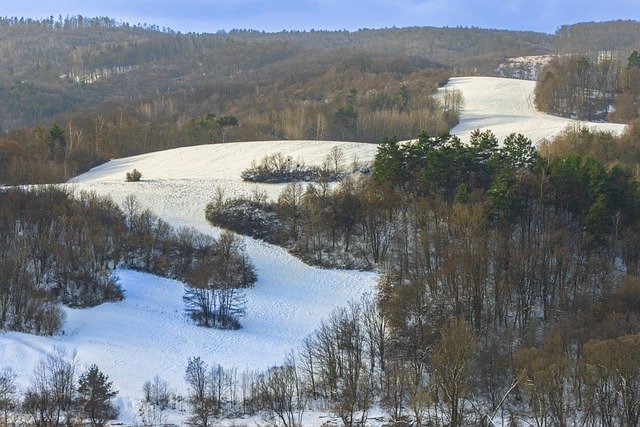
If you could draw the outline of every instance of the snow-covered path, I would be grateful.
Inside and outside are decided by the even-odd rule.
[[[534,97],[535,81],[487,77],[458,77],[450,79],[445,88],[450,89],[456,89],[461,91],[464,99],[464,105],[459,125],[452,129],[452,133],[459,136],[463,142],[467,142],[472,131],[476,129],[484,130],[489,129],[501,140],[511,133],[521,133],[537,143],[544,139],[550,139],[564,130],[568,126],[578,125],[619,134],[623,131],[624,125],[619,124],[584,122],[557,117],[542,113],[536,110],[533,101]]]

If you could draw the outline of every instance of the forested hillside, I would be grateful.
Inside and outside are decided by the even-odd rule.
[[[243,30],[217,34],[182,34],[152,26],[130,26],[105,17],[88,19],[78,16],[37,21],[12,18],[0,20],[2,87],[2,130],[10,130],[55,115],[109,100],[122,101],[127,98],[147,97],[158,93],[165,94],[181,88],[193,89],[205,85],[215,84],[248,83],[252,86],[258,83],[281,81],[280,90],[285,89],[288,79],[298,81],[306,76],[317,74],[330,62],[336,64],[356,53],[364,54],[364,58],[381,57],[394,61],[390,72],[405,72],[409,65],[429,68],[437,64],[469,72],[476,68],[490,74],[504,55],[512,56],[549,52],[552,44],[552,36],[536,33],[458,28],[454,29],[419,28],[333,32],[321,31],[268,34]],[[356,58],[363,70],[376,66],[361,58]]]
[[[0,91],[3,127],[7,130],[35,122],[39,124],[9,131],[0,140],[0,183],[38,183],[63,181],[107,159],[186,145],[241,140],[302,139],[355,140],[377,142],[383,136],[407,138],[427,128],[434,134],[448,130],[456,122],[461,103],[459,97],[449,96],[439,100],[432,96],[451,74],[451,69],[423,56],[411,56],[401,52],[376,54],[355,48],[311,47],[296,39],[272,40],[258,34],[251,37],[242,32],[212,35],[186,35],[118,24],[106,18],[86,19],[76,18],[40,21],[2,20],[3,66],[8,72],[1,82],[4,90]]]
[[[437,100],[432,94],[453,74],[495,74],[497,65],[507,57],[585,51],[588,59],[563,67],[564,58],[553,61],[542,75],[537,105],[545,111],[583,118],[603,118],[615,103],[610,119],[628,121],[637,115],[635,65],[621,66],[613,58],[636,42],[634,22],[618,22],[562,27],[556,35],[470,28],[415,28],[348,31],[281,32],[272,34],[243,30],[214,34],[181,34],[165,28],[123,24],[112,19],[75,16],[37,21],[12,18],[0,19],[0,68],[6,71],[0,76],[0,128],[6,132],[0,140],[0,183],[38,183],[62,181],[108,159],[181,146],[238,140],[321,139],[378,142],[384,138],[407,139],[425,130],[434,136],[453,127],[463,101],[455,94]],[[618,48],[617,53],[597,59],[603,33]]]
[[[209,205],[205,214],[212,223],[247,233],[256,231],[308,261],[324,265],[377,266],[381,271],[375,304],[365,300],[335,314],[306,341],[293,366],[291,361],[284,366],[298,373],[287,381],[328,402],[332,411],[347,425],[354,425],[376,404],[384,408],[391,420],[413,421],[416,425],[445,424],[455,426],[534,419],[537,425],[638,425],[638,390],[640,379],[638,364],[640,241],[639,140],[637,122],[621,137],[582,129],[568,130],[538,152],[525,136],[513,134],[500,144],[490,131],[474,133],[468,145],[453,137],[432,137],[422,134],[415,143],[399,144],[391,139],[380,143],[371,175],[345,181],[333,191],[323,182],[303,186],[293,181],[274,203],[234,199]],[[247,230],[248,218],[266,218],[257,228]],[[229,208],[235,222],[219,222]],[[296,403],[308,397],[298,395]]]
[[[556,52],[561,55],[589,55],[592,59],[596,59],[599,52],[612,52],[624,56],[626,52],[630,52],[640,47],[640,22],[628,20],[618,20],[605,22],[588,22],[562,26],[557,30],[554,42]]]
[[[412,56],[425,57],[454,68],[457,75],[475,72],[494,76],[496,67],[503,58],[507,57],[548,53],[552,51],[554,37],[543,33],[460,27],[455,28],[411,27],[409,28],[364,29],[354,32],[343,31],[335,32],[320,31],[304,32],[287,32],[268,34],[253,32],[243,32],[233,33],[234,37],[242,37],[248,40],[255,38],[263,40],[295,41],[311,48],[343,48],[354,49],[377,54],[394,53]]]
[[[12,131],[0,138],[0,154],[5,165],[0,180],[7,183],[38,183],[63,181],[109,159],[182,146],[242,140],[306,139],[377,141],[383,136],[408,138],[425,128],[434,133],[445,132],[456,123],[462,100],[453,93],[438,100],[433,95],[450,74],[446,69],[424,69],[419,65],[408,64],[404,72],[397,72],[394,58],[375,58],[338,52],[337,56],[330,54],[320,64],[317,73],[286,76],[286,83],[279,80],[253,83],[209,84],[143,99],[107,105],[85,112],[60,116],[41,126]],[[299,63],[291,65],[290,70],[306,66],[302,58]]]

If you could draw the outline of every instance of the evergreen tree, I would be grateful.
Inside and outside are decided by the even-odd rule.
[[[108,376],[101,372],[98,367],[94,364],[84,373],[80,377],[78,390],[81,416],[88,418],[91,422],[92,426],[101,426],[105,425],[107,421],[118,417],[119,413],[118,409],[112,404],[111,399],[117,395],[118,391],[112,389],[112,382],[108,381]]]
[[[399,184],[402,180],[404,175],[403,170],[403,157],[401,149],[396,139],[385,139],[380,143],[373,163],[374,169],[373,176],[377,183],[387,182],[393,185]]]

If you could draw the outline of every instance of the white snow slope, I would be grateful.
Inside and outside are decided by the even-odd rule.
[[[476,129],[484,130],[490,129],[497,137],[500,142],[511,133],[520,133],[528,137],[536,144],[545,139],[551,139],[569,126],[586,126],[593,129],[619,134],[624,130],[624,125],[618,124],[585,122],[557,117],[542,113],[536,110],[534,104],[534,91],[536,82],[527,80],[486,77],[458,77],[450,79],[445,89],[456,89],[461,91],[464,99],[464,105],[459,125],[452,129],[452,133],[460,137],[463,142],[467,142],[472,131]]]
[[[10,366],[18,373],[23,387],[27,384],[37,361],[58,347],[77,354],[82,364],[96,363],[110,378],[120,391],[118,403],[122,411],[121,419],[130,423],[136,420],[135,402],[140,396],[143,383],[158,375],[184,393],[184,368],[189,357],[200,356],[207,362],[240,369],[261,369],[278,363],[326,318],[333,309],[373,289],[378,278],[375,273],[327,270],[307,266],[280,248],[246,238],[246,249],[257,269],[258,283],[247,293],[248,301],[247,314],[239,331],[217,331],[194,326],[184,314],[182,300],[184,285],[178,282],[132,271],[117,271],[126,300],[89,309],[66,309],[67,319],[63,336],[41,337],[18,333],[0,333],[0,368]],[[254,160],[258,161],[266,155],[281,152],[311,164],[319,164],[335,144],[345,151],[345,162],[351,162],[355,156],[361,161],[371,161],[377,147],[372,144],[308,141],[232,143],[181,148],[110,161],[70,181],[69,185],[78,190],[89,190],[111,196],[120,203],[129,194],[135,194],[141,203],[175,226],[191,226],[205,233],[219,233],[204,220],[204,206],[212,199],[216,185],[223,188],[227,197],[263,190],[272,198],[277,197],[284,185],[242,183],[240,173]],[[448,87],[462,90],[465,101],[461,124],[453,130],[466,141],[470,130],[490,128],[500,139],[512,132],[521,132],[536,141],[554,136],[573,121],[536,113],[532,102],[534,82],[507,79],[470,77],[452,79]],[[135,168],[142,172],[142,182],[124,183],[125,173]],[[597,128],[619,132],[623,129],[619,125],[597,124]]]

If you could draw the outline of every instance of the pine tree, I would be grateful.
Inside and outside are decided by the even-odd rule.
[[[112,404],[111,399],[117,395],[118,391],[112,389],[112,382],[108,381],[108,376],[101,372],[96,365],[92,365],[86,372],[82,374],[79,380],[78,394],[79,394],[80,409],[82,416],[88,418],[93,426],[101,426],[105,425],[107,421],[118,417],[119,413],[118,409]]]

